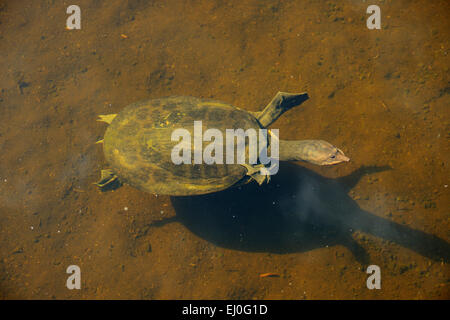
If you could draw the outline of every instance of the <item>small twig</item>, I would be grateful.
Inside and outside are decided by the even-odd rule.
[[[280,275],[275,273],[265,273],[258,275],[261,277],[259,278],[272,277],[280,277]]]

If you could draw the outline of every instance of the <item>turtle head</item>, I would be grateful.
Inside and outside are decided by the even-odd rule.
[[[306,145],[306,152],[305,156],[302,160],[318,165],[332,165],[337,164],[343,162],[348,162],[350,159],[344,154],[342,150],[325,141],[321,140],[312,140],[308,147]]]
[[[332,165],[344,162],[348,162],[350,159],[340,149],[325,141],[321,140],[310,140],[290,141],[280,140],[280,160],[287,161],[297,161],[302,160],[314,164],[323,166],[326,165]]]

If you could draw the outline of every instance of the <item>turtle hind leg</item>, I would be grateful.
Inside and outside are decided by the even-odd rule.
[[[111,124],[111,123],[117,115],[118,114],[109,114],[107,115],[98,115],[99,119],[96,120],[98,121],[105,122],[109,124]]]
[[[122,186],[121,182],[111,169],[104,169],[106,170],[101,170],[101,177],[99,181],[95,183],[94,184],[98,186],[102,192],[109,191],[117,189]]]
[[[256,165],[242,164],[240,165],[244,166],[247,170],[247,175],[251,177],[254,180],[260,185],[261,185],[265,182],[269,183],[270,179],[270,175],[268,171],[263,164]]]

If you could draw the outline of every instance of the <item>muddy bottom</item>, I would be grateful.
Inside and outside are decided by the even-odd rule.
[[[381,9],[381,30],[367,29],[367,1],[138,1],[77,1],[81,11],[81,30],[66,30],[68,1],[4,1],[0,3],[0,297],[4,299],[417,299],[449,299],[449,137],[449,1],[375,1]],[[327,168],[298,162],[283,163],[278,174],[261,187],[254,183],[212,194],[193,197],[171,197],[141,192],[127,185],[104,193],[92,184],[100,179],[100,170],[107,167],[100,141],[107,125],[96,121],[98,114],[117,113],[127,105],[140,100],[175,95],[186,95],[223,101],[249,111],[260,111],[277,92],[308,92],[311,99],[282,116],[271,126],[280,130],[281,139],[322,139],[338,146],[352,161]],[[81,268],[81,290],[68,290],[66,269],[73,264]],[[381,272],[381,289],[367,289],[367,266],[378,265]]]

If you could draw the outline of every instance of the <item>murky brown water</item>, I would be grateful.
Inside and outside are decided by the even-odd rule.
[[[449,129],[449,1],[372,1],[381,7],[382,30],[367,30],[366,1],[96,1],[80,0],[82,30],[65,30],[67,1],[4,1],[0,1],[0,117],[0,294],[1,298],[52,299],[82,298],[207,299],[445,299],[449,298]],[[102,137],[106,126],[95,121],[98,114],[115,113],[134,101],[171,95],[188,95],[221,100],[251,111],[261,110],[277,91],[308,92],[312,99],[280,118],[274,125],[284,139],[322,139],[332,142],[353,159],[350,163],[324,168],[299,163],[285,164],[269,184],[260,188],[256,184],[196,198],[172,198],[147,194],[127,186],[102,194],[94,184],[105,164],[101,146],[94,143]],[[371,263],[381,267],[382,290],[367,290],[365,269]],[[67,266],[80,265],[82,276],[82,290],[66,289]],[[279,277],[259,277],[270,272]]]

